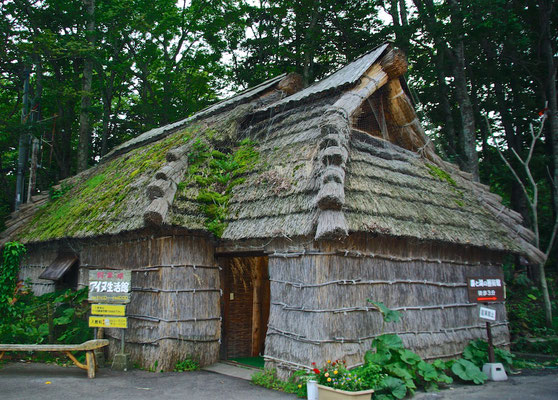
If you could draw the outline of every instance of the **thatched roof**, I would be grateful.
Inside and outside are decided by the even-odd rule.
[[[198,231],[208,231],[208,220],[202,199],[206,183],[192,159],[195,147],[202,143],[219,156],[238,147],[242,140],[250,139],[258,160],[244,169],[236,186],[218,189],[228,199],[221,204],[226,213],[221,239],[232,240],[289,237],[339,238],[353,232],[445,242],[524,254],[539,262],[542,254],[530,244],[532,233],[523,227],[518,214],[502,206],[498,197],[455,167],[439,159],[421,128],[411,103],[401,86],[399,76],[405,72],[406,64],[400,54],[383,45],[314,85],[293,94],[298,82],[292,75],[278,77],[207,109],[185,120],[147,132],[113,150],[100,164],[62,183],[60,196],[43,204],[36,213],[30,205],[12,216],[1,240],[16,239],[29,242],[119,234],[152,225]]]

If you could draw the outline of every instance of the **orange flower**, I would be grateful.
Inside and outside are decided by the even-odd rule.
[[[330,381],[333,379],[329,378],[327,380],[328,382],[332,382]]]
[[[331,364],[331,360],[327,360],[328,365],[330,362]]]

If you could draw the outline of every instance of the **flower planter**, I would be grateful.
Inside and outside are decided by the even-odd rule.
[[[375,391],[371,389],[353,392],[344,390],[336,389],[318,384],[318,396],[319,400],[370,400],[373,392]]]

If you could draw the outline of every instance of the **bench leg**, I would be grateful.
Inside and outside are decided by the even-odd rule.
[[[4,351],[0,352],[0,359],[2,359],[4,355]]]
[[[95,378],[96,369],[96,365],[94,353],[93,351],[89,350],[90,351],[86,351],[86,355],[87,367],[88,378],[92,379]]]

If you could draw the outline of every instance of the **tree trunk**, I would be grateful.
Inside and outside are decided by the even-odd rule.
[[[92,133],[91,128],[90,112],[91,104],[91,92],[92,80],[93,62],[91,54],[85,57],[83,72],[82,91],[80,113],[79,142],[78,146],[77,165],[78,172],[82,171],[86,169],[89,156],[89,151]],[[93,50],[94,44],[94,36],[95,22],[94,18],[95,0],[83,0],[87,15],[86,35],[89,48],[88,51],[90,54]]]
[[[16,181],[15,206],[15,210],[17,210],[24,199],[24,189],[25,171],[27,163],[28,145],[29,137],[26,125],[28,118],[29,79],[30,68],[26,67],[24,72],[25,76],[24,78],[23,99],[21,120],[22,126],[19,136],[18,151],[18,157]]]
[[[435,44],[435,55],[434,59],[436,63],[435,68],[437,87],[439,94],[440,108],[444,122],[442,127],[442,131],[445,139],[444,144],[444,149],[447,156],[454,156],[459,154],[457,142],[457,135],[455,129],[455,124],[449,99],[450,93],[446,80],[446,64],[445,55],[448,51],[446,43],[442,39],[440,35],[435,33],[439,31],[438,24],[435,18],[433,0],[412,0],[419,11],[419,17],[422,21],[427,31],[429,31]]]
[[[319,13],[319,1],[316,1],[313,6],[308,28],[306,32],[306,36],[304,48],[303,82],[304,87],[308,86],[312,81],[314,77],[313,71],[314,61],[315,45],[316,47],[315,39],[316,35],[315,32],[317,24]]]
[[[473,108],[467,87],[467,81],[465,64],[464,44],[462,31],[463,27],[463,22],[459,7],[457,0],[449,0],[452,11],[451,15],[452,23],[456,28],[458,34],[455,40],[454,48],[451,50],[455,83],[457,101],[459,105],[461,118],[462,132],[461,140],[463,148],[463,153],[465,157],[464,164],[465,170],[471,173],[475,181],[479,181],[478,156],[476,148],[476,135],[474,113]]]
[[[107,152],[108,144],[108,140],[110,124],[110,117],[111,107],[112,95],[104,94],[103,115],[103,123],[101,143],[100,156],[104,156]]]
[[[540,45],[546,66],[546,72],[545,86],[548,104],[547,116],[550,136],[552,141],[553,159],[553,178],[552,182],[553,202],[553,210],[555,217],[558,212],[558,109],[556,84],[557,66],[554,57],[555,52],[552,45],[552,41],[550,20],[553,2],[546,0],[539,0],[539,18],[541,29]],[[544,265],[540,265],[541,285],[541,289],[543,293],[546,319],[546,323],[548,327],[552,327],[552,312],[549,294],[545,276]]]
[[[546,75],[544,80],[546,97],[548,104],[547,116],[549,131],[549,135],[552,141],[553,157],[553,176],[554,180],[553,189],[554,194],[553,199],[554,213],[558,212],[558,186],[556,185],[558,178],[558,110],[556,85],[557,73],[557,66],[554,57],[555,51],[552,46],[550,26],[551,6],[551,2],[544,0],[539,0],[539,17],[541,28],[541,51],[544,57],[543,61],[546,67]]]

